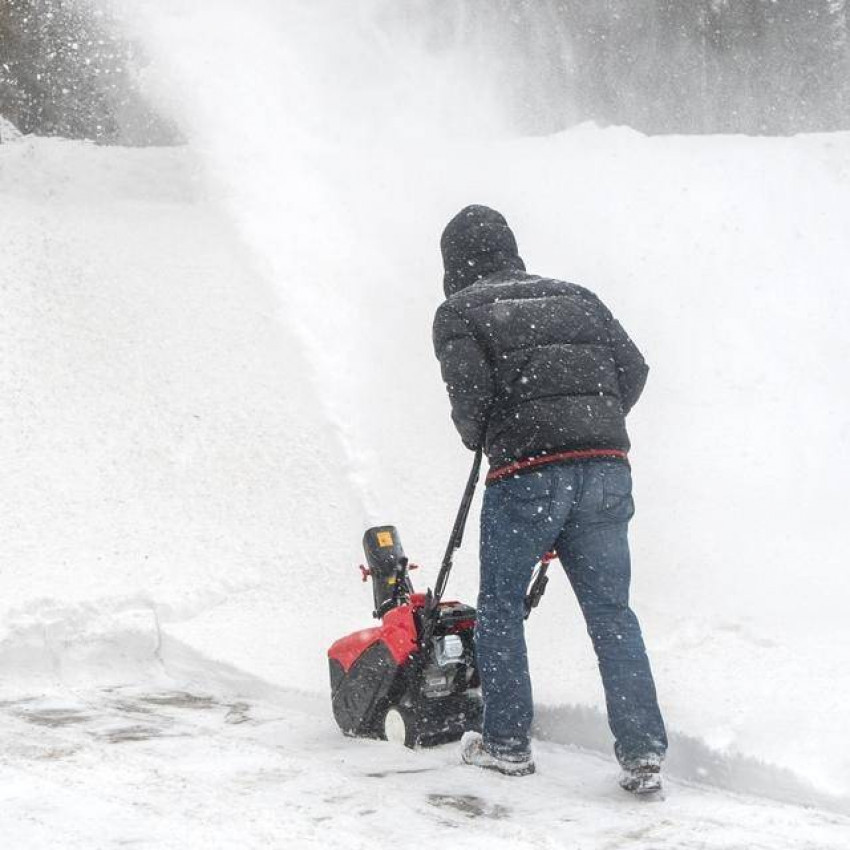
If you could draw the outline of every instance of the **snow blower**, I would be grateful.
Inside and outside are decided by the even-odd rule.
[[[476,609],[466,604],[442,599],[452,566],[454,552],[460,547],[481,465],[481,451],[477,451],[434,589],[415,594],[408,572],[416,567],[406,558],[396,527],[389,525],[373,527],[364,532],[363,544],[367,565],[360,567],[364,583],[371,577],[375,607],[372,616],[382,621],[380,626],[358,631],[336,641],[328,651],[333,714],[344,735],[391,740],[409,747],[430,746],[459,739],[465,731],[481,729],[482,705],[473,639]],[[554,555],[548,552],[540,561],[526,597],[526,617],[539,601],[547,582],[547,567]]]

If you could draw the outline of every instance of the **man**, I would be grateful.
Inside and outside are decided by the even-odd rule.
[[[524,597],[535,564],[550,549],[558,554],[579,601],[597,655],[624,789],[640,793],[660,790],[660,766],[668,744],[638,621],[629,606],[630,562],[626,528],[634,512],[625,417],[642,393],[648,369],[639,351],[610,312],[592,292],[574,284],[527,274],[512,232],[501,214],[484,206],[468,206],[450,221],[441,237],[446,301],[436,310],[433,341],[450,398],[453,420],[467,448],[483,448],[490,462],[481,520],[481,579],[475,641],[484,702],[483,734],[467,733],[462,743],[462,758],[467,763],[514,775],[534,773],[529,736],[533,710],[523,625]]]

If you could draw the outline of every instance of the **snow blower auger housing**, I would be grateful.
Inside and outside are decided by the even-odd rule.
[[[364,546],[368,568],[363,568],[364,580],[371,577],[375,604],[374,615],[382,620],[380,626],[356,632],[335,642],[328,651],[333,711],[338,725],[346,735],[389,739],[410,746],[428,746],[458,739],[467,730],[480,728],[481,703],[473,643],[475,608],[456,602],[441,603],[429,615],[429,594],[413,594],[408,571],[410,567],[402,549],[397,530],[392,526],[380,526],[365,531]]]
[[[480,450],[476,456],[434,589],[424,593],[414,593],[408,571],[415,568],[406,558],[396,527],[388,525],[367,529],[363,541],[367,565],[360,568],[365,581],[371,577],[374,599],[373,617],[382,620],[379,626],[355,632],[335,642],[328,651],[333,713],[339,726],[345,735],[387,739],[410,747],[435,745],[459,739],[465,731],[481,729],[482,706],[473,639],[476,614],[474,607],[458,602],[442,602],[455,551],[460,547],[481,464]],[[527,614],[538,602],[546,583],[547,554],[542,561],[525,601]]]

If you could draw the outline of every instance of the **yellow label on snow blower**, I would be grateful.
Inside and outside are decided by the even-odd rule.
[[[392,533],[388,531],[382,531],[377,533],[377,542],[379,547],[392,547],[394,544]]]

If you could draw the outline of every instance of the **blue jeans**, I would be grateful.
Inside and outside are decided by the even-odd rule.
[[[626,527],[634,512],[630,468],[623,460],[592,460],[553,465],[494,483],[486,487],[481,522],[481,572],[475,640],[484,704],[483,734],[485,747],[494,754],[517,758],[529,754],[533,707],[523,623],[524,597],[536,562],[547,551],[555,549],[576,594],[598,659],[617,759],[625,767],[648,757],[663,757],[668,743],[638,620],[629,606],[630,564]],[[545,616],[558,616],[555,601],[551,599]]]

